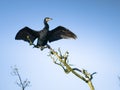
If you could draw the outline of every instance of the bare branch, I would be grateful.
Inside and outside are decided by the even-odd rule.
[[[26,90],[24,89],[30,85],[30,81],[27,80],[29,79],[27,79],[23,81],[22,80],[21,76],[20,75],[17,67],[15,66],[16,67],[12,68],[13,70],[13,74],[11,74],[17,76],[19,81],[16,82],[17,85],[23,89],[21,90]]]
[[[91,81],[93,79],[93,75],[97,73],[95,72],[91,74],[87,72],[88,71],[84,69],[80,70],[79,68],[72,68],[69,63],[68,58],[69,54],[68,50],[67,52],[64,53],[66,54],[62,54],[60,49],[59,47],[58,52],[53,50],[49,45],[50,52],[49,56],[50,56],[54,63],[58,65],[63,68],[64,72],[67,74],[71,72],[79,78],[86,82],[89,86],[90,88],[90,90],[94,90],[94,87]],[[78,71],[79,73],[75,72]],[[80,72],[82,74],[79,74]]]

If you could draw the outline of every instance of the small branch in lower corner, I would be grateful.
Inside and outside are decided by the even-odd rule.
[[[22,80],[21,76],[17,67],[15,66],[16,67],[12,68],[13,70],[12,75],[17,76],[18,77],[18,81],[16,83],[18,86],[22,88],[22,90],[26,90],[24,89],[30,85],[30,81],[28,79]]]

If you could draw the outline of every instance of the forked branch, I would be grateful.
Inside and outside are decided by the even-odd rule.
[[[17,76],[19,81],[16,82],[17,85],[23,89],[21,90],[26,90],[24,89],[30,85],[30,81],[27,80],[27,79],[23,81],[22,80],[22,79],[19,73],[18,68],[14,67],[16,68],[13,68],[13,70],[12,75],[13,75]]]
[[[88,70],[82,69],[82,70],[78,68],[72,68],[70,64],[69,63],[68,59],[69,53],[70,52],[66,51],[65,54],[62,54],[60,49],[58,49],[58,51],[53,50],[49,45],[50,52],[49,55],[55,64],[56,64],[63,68],[64,72],[67,74],[71,72],[79,78],[81,79],[89,85],[90,89],[91,90],[95,90],[91,80],[93,79],[93,75],[97,73],[96,72],[92,73],[92,74],[88,72],[86,71]]]

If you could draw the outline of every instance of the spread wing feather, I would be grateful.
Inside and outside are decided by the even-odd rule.
[[[61,26],[59,26],[54,29],[50,31],[49,31],[48,35],[49,39],[48,37],[49,41],[50,42],[51,42],[61,39],[66,39],[71,38],[76,39],[77,37],[75,34],[66,28]]]
[[[23,40],[26,41],[30,43],[30,41],[33,43],[34,41],[38,37],[38,34],[39,34],[38,32],[31,29],[29,27],[25,27],[21,29],[19,32],[16,34],[15,38],[16,40]],[[29,39],[28,39],[29,36]],[[29,40],[30,39],[30,40]]]

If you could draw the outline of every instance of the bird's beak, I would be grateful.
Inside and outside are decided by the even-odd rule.
[[[50,21],[51,20],[53,19],[51,18],[46,18],[46,22]]]
[[[53,20],[51,17],[50,20]]]
[[[47,22],[54,19],[51,18],[50,17],[47,21]]]

